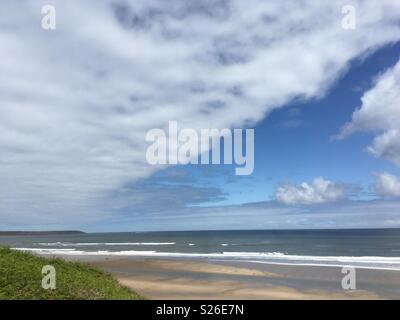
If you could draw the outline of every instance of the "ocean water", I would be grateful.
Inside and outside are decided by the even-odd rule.
[[[296,230],[286,231],[282,230],[234,231],[196,231],[174,232],[137,232],[115,233],[96,233],[61,235],[0,236],[0,244],[7,245],[16,249],[36,252],[43,255],[116,256],[219,260],[228,261],[241,261],[249,263],[258,263],[333,266],[352,266],[362,268],[400,270],[400,229],[360,229],[356,230]]]

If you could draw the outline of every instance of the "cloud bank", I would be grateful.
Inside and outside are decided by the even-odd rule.
[[[205,0],[190,2],[181,0],[169,1],[106,1],[90,2],[73,1],[8,1],[3,3],[0,15],[0,75],[0,148],[1,156],[0,213],[2,226],[106,221],[117,214],[122,207],[115,208],[111,200],[113,195],[125,186],[149,177],[160,169],[146,164],[145,157],[145,133],[152,128],[166,128],[169,120],[178,120],[183,126],[195,129],[208,128],[242,127],[260,121],[272,111],[296,98],[307,99],[321,97],[342,74],[352,60],[400,38],[399,22],[400,2],[389,0],[376,2],[352,1],[357,9],[357,29],[352,31],[341,29],[341,8],[347,1],[318,2],[314,1],[233,1]],[[57,14],[57,31],[45,31],[40,28],[41,8],[45,4],[55,5]],[[393,159],[398,159],[385,151],[393,148],[394,140],[389,137],[390,149],[374,147],[377,152]],[[132,193],[132,205],[138,199]]]
[[[106,225],[97,227],[104,231],[121,230],[121,223],[124,230],[129,231],[132,225],[137,226],[137,230],[172,230],[201,230],[244,229],[242,228],[257,229],[297,229],[352,228],[391,228],[400,226],[400,219],[398,213],[400,209],[400,202],[391,200],[350,201],[345,200],[340,202],[309,205],[289,206],[272,201],[229,206],[207,207],[195,207],[170,210],[166,208],[150,215],[135,215],[122,218],[115,221],[109,221]]]

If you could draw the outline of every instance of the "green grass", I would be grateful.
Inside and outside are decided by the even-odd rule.
[[[112,275],[101,270],[79,262],[71,262],[58,258],[44,258],[29,253],[8,249],[10,248],[0,247],[0,299],[11,299],[58,300],[62,299],[75,300],[112,299],[135,300],[144,299],[144,298],[128,288],[121,286],[118,282]],[[50,289],[46,290],[42,288],[42,278],[45,276],[41,273],[43,265],[52,265],[56,271],[56,289]]]

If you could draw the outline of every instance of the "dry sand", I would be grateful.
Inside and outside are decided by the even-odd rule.
[[[234,281],[212,280],[196,280],[189,278],[164,279],[149,277],[148,278],[142,277],[140,278],[119,276],[118,278],[121,283],[152,299],[168,299],[177,300],[186,299],[203,300],[224,299],[228,300],[243,299],[252,299],[256,300],[265,299],[271,300],[272,299],[380,299],[380,297],[373,293],[361,291],[357,292],[341,293],[333,293],[320,290],[312,290],[302,291],[283,286],[279,286],[265,285],[261,287],[251,286],[245,286],[242,282]]]

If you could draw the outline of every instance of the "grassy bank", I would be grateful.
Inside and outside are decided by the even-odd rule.
[[[56,258],[49,259],[37,256],[29,253],[12,250],[8,248],[0,247],[0,299],[124,299],[135,300],[143,298],[128,288],[121,286],[113,276],[101,270],[82,263],[74,262],[69,262],[62,259]],[[41,272],[44,265],[50,265],[54,267],[56,272],[56,289],[50,289],[46,290],[42,288],[42,278],[44,277]]]

